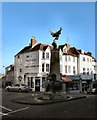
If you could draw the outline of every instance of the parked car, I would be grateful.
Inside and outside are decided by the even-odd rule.
[[[26,92],[30,91],[30,90],[29,86],[28,86],[24,84],[16,84],[13,86],[7,86],[6,89],[8,92],[11,91]]]

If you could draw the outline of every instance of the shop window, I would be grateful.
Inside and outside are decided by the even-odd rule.
[[[45,77],[42,77],[42,88],[45,88]]]
[[[33,76],[32,78],[31,76],[31,88],[34,88]]]
[[[30,78],[28,76],[28,86],[30,86]]]
[[[87,75],[89,75],[89,68],[87,68]]]

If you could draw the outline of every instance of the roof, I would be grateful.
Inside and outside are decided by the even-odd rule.
[[[73,47],[70,47],[67,51],[67,53],[63,53],[64,55],[68,55],[75,56],[79,55],[79,50],[78,52],[77,48]],[[63,51],[64,46],[67,46],[67,44],[63,44],[65,45],[60,45],[59,48],[60,49]]]
[[[67,53],[63,53],[63,55],[67,55],[76,56],[81,54],[86,55],[92,57],[95,61],[96,63],[96,59],[93,57],[91,52],[82,52],[82,50],[78,49],[75,47],[69,47],[71,48],[67,49]],[[63,51],[64,46],[68,47],[69,44],[65,43],[67,44],[60,45],[59,48],[60,49]]]
[[[49,45],[44,44],[40,43],[34,46],[35,47],[30,46],[30,45],[25,47],[19,52],[15,55],[15,56],[19,54],[28,52],[41,50],[45,51],[47,48],[48,47],[50,47],[51,50],[53,48]]]
[[[60,44],[58,48],[62,50],[62,52],[65,45],[68,49],[67,48],[67,53],[63,53],[63,55],[67,55],[76,56],[80,54],[82,54],[92,57],[94,59],[95,59],[95,63],[96,61],[96,59],[93,57],[91,52],[86,52],[82,53],[82,50],[80,50],[74,47],[70,47],[70,44],[66,44],[68,43],[61,45]],[[32,46],[30,45],[25,47],[19,52],[15,55],[15,56],[19,54],[28,52],[41,50],[45,51],[47,48],[48,46],[50,49],[54,49],[52,48],[54,47],[46,44],[39,43],[39,44],[34,45],[36,46]]]

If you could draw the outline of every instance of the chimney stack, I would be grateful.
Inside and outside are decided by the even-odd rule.
[[[34,46],[37,42],[36,37],[32,36],[31,42],[31,46]]]
[[[69,46],[71,45],[67,43],[67,50],[69,50],[71,46]]]

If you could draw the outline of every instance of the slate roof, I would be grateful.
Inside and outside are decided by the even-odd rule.
[[[71,48],[66,52],[68,53],[63,53],[63,55],[68,55],[75,56],[79,55],[79,50],[78,52],[77,48],[73,47],[69,47]],[[59,48],[60,49],[63,51],[64,46],[67,46],[67,44],[63,44],[65,45],[60,45]]]
[[[32,46],[30,45],[25,47],[19,52],[15,55],[16,57],[16,55],[28,52],[42,50],[44,51],[48,48],[46,47],[50,47],[51,50],[52,48],[54,47],[46,44],[39,43],[39,44],[34,45],[36,46]],[[70,47],[70,49],[66,52],[68,53],[63,53],[63,55],[67,55],[76,56],[83,53],[80,51],[82,50],[78,50],[78,49],[74,47]],[[67,44],[59,45],[61,46],[57,47],[63,51],[64,46],[67,46],[69,44],[65,43]],[[87,55],[92,57],[96,60],[95,61],[97,60],[93,57],[91,52],[84,52],[84,55]]]
[[[45,51],[47,48],[47,47],[51,47],[49,48],[52,49],[52,46],[40,43],[34,46],[33,47],[29,45],[29,46],[24,47],[21,51],[16,54],[15,56],[19,54],[28,52],[41,50]]]
[[[83,52],[75,47],[70,47],[70,49],[66,52],[68,53],[62,53],[65,55],[78,56],[76,55],[82,54],[92,57],[96,60],[92,55],[92,53],[91,52],[87,52],[81,53]],[[65,45],[60,45],[59,48],[60,49],[63,51],[64,46],[67,46],[67,44],[63,44]]]

